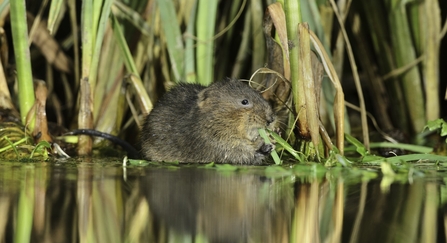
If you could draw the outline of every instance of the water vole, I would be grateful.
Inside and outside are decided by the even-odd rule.
[[[269,103],[261,97],[259,93],[251,88],[247,84],[237,80],[226,80],[216,82],[207,87],[194,84],[182,84],[178,85],[164,95],[154,107],[146,119],[141,134],[142,156],[149,160],[162,161],[198,162],[203,163],[207,162],[241,164],[260,164],[266,156],[272,151],[273,145],[265,144],[263,139],[259,136],[258,129],[263,128],[273,129],[276,117]]]

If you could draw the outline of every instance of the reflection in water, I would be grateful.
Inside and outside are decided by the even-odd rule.
[[[265,241],[270,242],[276,242],[282,238],[287,239],[288,226],[291,222],[293,190],[290,183],[285,185],[279,181],[274,181],[259,175],[238,173],[224,174],[212,170],[198,169],[184,169],[180,170],[150,170],[141,182],[141,190],[148,200],[149,206],[153,214],[154,226],[184,235],[190,235],[192,240],[196,236],[202,236],[213,242],[245,242],[249,240],[255,242]]]
[[[445,220],[443,208],[439,206],[445,186],[435,180],[415,179],[412,184],[394,184],[385,191],[379,180],[361,182],[328,173],[319,179],[309,175],[304,177],[284,176],[272,179],[264,176],[264,168],[248,167],[249,171],[223,172],[212,169],[180,167],[123,167],[117,163],[96,164],[91,163],[23,164],[2,162],[0,166],[0,242],[445,242]]]

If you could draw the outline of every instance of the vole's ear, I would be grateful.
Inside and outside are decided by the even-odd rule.
[[[202,109],[203,107],[207,102],[209,95],[207,91],[209,90],[206,89],[204,89],[198,93],[198,97],[197,102],[199,108]]]

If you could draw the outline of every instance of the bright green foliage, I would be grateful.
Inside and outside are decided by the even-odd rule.
[[[271,144],[269,137],[268,137],[266,132],[265,129],[260,129],[258,130],[260,135],[264,140],[266,144]],[[282,163],[276,151],[274,149],[271,153],[271,155],[276,165],[282,164]]]
[[[447,122],[442,119],[436,119],[438,120],[431,121],[430,120],[424,128],[425,129],[431,130],[429,131],[439,130],[440,136],[443,137],[447,136]],[[447,137],[446,139],[446,144],[447,142]]]

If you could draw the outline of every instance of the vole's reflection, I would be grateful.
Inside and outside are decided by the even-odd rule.
[[[190,235],[193,239],[199,235],[203,236],[212,242],[280,242],[287,238],[292,212],[293,202],[292,189],[290,183],[286,184],[257,175],[238,173],[225,174],[210,170],[184,169],[178,170],[157,170],[149,171],[147,176],[142,178],[142,183],[147,186],[142,189],[147,197],[153,217],[155,232],[164,229],[182,234]]]

